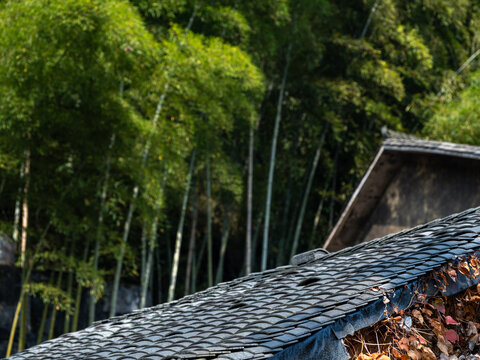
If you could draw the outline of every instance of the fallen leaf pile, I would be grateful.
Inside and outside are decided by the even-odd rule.
[[[478,278],[480,270],[480,262],[474,254],[466,259],[461,259],[455,265],[451,263],[430,275],[436,280],[439,291],[438,296],[428,298],[419,292],[415,302],[407,309],[398,311],[393,315],[344,339],[345,344],[352,359],[361,360],[388,360],[395,359],[406,360],[410,359],[417,360],[463,360],[480,359],[480,284],[448,298],[444,294],[448,283],[456,282],[460,273],[471,278]]]

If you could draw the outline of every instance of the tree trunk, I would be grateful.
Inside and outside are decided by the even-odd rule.
[[[72,294],[73,284],[73,271],[69,271],[68,273],[67,284],[67,294],[68,298],[71,298]],[[64,333],[69,333],[70,329],[71,316],[68,311],[65,312],[64,325]],[[73,258],[75,251],[76,240],[74,237],[70,246],[69,254],[70,258]]]
[[[117,265],[114,278],[110,308],[110,317],[114,316],[116,312],[116,304],[122,268],[124,255],[129,234],[133,213],[135,206],[134,204],[138,196],[140,186],[136,185],[133,190],[132,198],[124,228],[124,235],[123,233],[119,257],[117,260]],[[167,83],[158,103],[151,128],[155,128],[161,112],[168,88],[168,83]],[[150,148],[150,139],[147,139],[142,158],[142,163],[141,168],[143,171]],[[193,24],[197,11],[197,3],[195,3],[194,10],[189,20],[189,22],[185,32],[185,36],[187,34]]]
[[[74,313],[74,314],[72,322],[72,327],[71,332],[76,332],[78,328],[78,324],[80,308],[81,303],[82,287],[78,282],[77,285],[75,300]]]
[[[288,47],[286,61],[277,105],[277,112],[275,122],[271,152],[269,174],[268,179],[267,194],[265,216],[264,233],[262,250],[261,269],[262,271],[266,270],[267,266],[268,249],[269,231],[270,214],[274,172],[276,151],[277,142],[279,129],[282,113],[283,100],[290,61],[292,43],[290,43]]]
[[[316,233],[320,219],[324,204],[325,194],[324,196],[323,194],[321,199],[314,218],[314,221],[311,234],[309,241],[309,248],[311,249],[313,246]],[[325,191],[329,188],[327,187],[326,187]],[[329,178],[328,181],[330,180]]]
[[[207,246],[207,237],[205,236],[199,253],[196,258],[195,262],[195,266],[193,267],[192,278],[192,293],[196,293],[196,287],[198,278],[199,268],[200,270],[202,264],[206,246]]]
[[[54,329],[56,320],[57,308],[56,304],[53,304],[52,311],[50,319],[50,324],[49,329],[48,340],[49,340],[53,339],[54,335]],[[63,274],[63,273],[61,270],[58,275],[57,283],[56,285],[58,289],[59,287],[60,289],[62,280]]]
[[[41,343],[43,340],[43,334],[45,330],[46,319],[47,317],[49,307],[49,303],[45,303],[43,308],[41,320],[37,336],[37,345]]]
[[[254,144],[254,130],[253,125],[250,129],[249,138],[249,147],[248,170],[248,183],[247,206],[247,219],[246,240],[245,263],[245,275],[249,275],[251,272],[251,257],[252,249],[251,251],[252,243],[252,213],[253,191],[253,166]]]
[[[23,162],[20,169],[20,181],[21,185],[19,186],[18,191],[17,197],[15,202],[14,219],[12,235],[12,238],[16,245],[18,242],[20,217],[21,213],[21,201],[23,184],[24,180],[25,168],[25,162]]]
[[[67,284],[67,296],[70,298],[72,295],[73,281],[73,273],[71,270],[68,275]],[[70,328],[71,316],[68,312],[65,313],[64,326],[64,333],[68,333]]]
[[[378,7],[380,0],[376,0],[370,12],[359,39],[361,41],[363,40],[369,27],[374,14],[376,11]]]
[[[117,260],[117,265],[114,278],[110,308],[110,317],[114,316],[116,312],[116,305],[123,263],[124,256],[131,226],[135,205],[139,192],[138,182],[134,187],[126,220],[124,226],[124,231],[123,233],[119,256]],[[152,129],[155,129],[157,123],[162,109],[168,87],[168,85],[166,85],[164,90],[157,105],[154,117],[152,123]],[[142,172],[146,164],[151,145],[151,140],[150,138],[151,134],[149,134],[143,152],[141,161],[140,172]]]
[[[207,245],[208,267],[208,287],[211,287],[213,284],[213,267],[212,244],[212,225],[211,202],[211,182],[210,161],[210,157],[207,152],[206,161],[206,170],[207,192]]]
[[[73,332],[77,331],[78,327],[78,323],[79,317],[82,294],[82,287],[77,281],[77,290],[75,300],[74,315],[72,323],[72,332]],[[87,259],[89,251],[90,246],[90,242],[88,242],[86,247],[85,248],[83,256],[84,263]]]
[[[184,295],[188,295],[190,293],[191,279],[192,268],[194,255],[196,235],[196,229],[198,218],[198,201],[197,196],[195,191],[194,193],[193,209],[192,220],[190,238],[189,243],[189,247],[187,261],[187,265],[185,279],[185,290]]]
[[[157,267],[157,281],[158,291],[157,295],[158,299],[158,303],[162,303],[162,275],[161,268],[160,255],[160,251],[158,247],[156,247],[155,250],[155,256]]]
[[[45,328],[46,320],[48,313],[49,305],[46,301],[44,304],[44,308],[43,308],[41,320],[37,336],[37,344],[40,344],[43,340],[43,335]],[[54,280],[54,272],[51,272],[50,278],[49,281],[49,285],[52,285]],[[64,331],[67,332],[69,331]]]
[[[157,204],[155,207],[156,214],[152,223],[152,227],[150,233],[150,238],[148,252],[148,258],[145,264],[142,264],[142,280],[140,298],[140,308],[145,307],[147,293],[150,282],[150,275],[152,271],[153,267],[153,258],[156,244],[157,240],[157,232],[159,217],[158,212],[159,214],[160,209]],[[160,192],[159,197],[161,198],[157,200],[162,200],[164,196],[167,174],[167,169],[165,168]],[[141,244],[145,247],[146,244]],[[146,260],[142,259],[143,263]],[[144,241],[142,238],[142,242]]]
[[[169,225],[167,225],[166,228],[165,232],[166,242],[166,247],[167,257],[166,255],[167,263],[167,271],[170,275],[171,273],[172,265],[172,261],[173,255],[172,257],[171,240],[171,229]]]
[[[313,248],[314,240],[320,220],[324,205],[326,196],[328,196],[326,194],[330,186],[330,182],[331,182],[334,170],[333,167],[329,172],[329,174],[327,178],[321,200],[318,207],[316,212],[312,229],[312,231],[309,242],[309,248]]]
[[[12,324],[10,332],[8,344],[7,345],[6,358],[10,357],[13,346],[16,331],[19,317],[21,310],[24,305],[25,296],[26,292],[26,288],[30,278],[33,267],[33,259],[35,259],[35,253],[32,257],[32,261],[27,269],[26,267],[25,275],[22,278],[22,285],[21,290],[15,312],[13,318]],[[41,236],[37,245],[37,248],[40,248],[44,241],[51,225],[51,220],[50,220],[44,230]]]
[[[456,71],[455,74],[455,76],[457,76],[462,73],[464,69],[480,55],[480,49],[479,49],[473,53]]]
[[[216,275],[215,283],[217,284],[223,281],[223,276],[224,260],[228,241],[230,229],[231,229],[232,215],[229,210],[229,206],[227,206],[225,210],[225,214],[223,224],[221,246],[219,254],[219,258]]]
[[[26,150],[25,155],[25,162],[24,171],[25,181],[23,191],[21,230],[21,259],[22,277],[25,277],[25,267],[26,255],[27,237],[29,214],[28,198],[30,181],[30,167],[31,157],[30,150]],[[19,352],[25,349],[26,343],[28,300],[28,295],[24,294],[25,299],[22,303],[20,326],[19,341],[18,350]]]
[[[22,283],[22,288],[14,315],[13,319],[10,333],[9,337],[9,341],[7,347],[6,358],[10,357],[13,345],[16,330],[19,317],[23,304],[26,284]]]
[[[44,243],[52,222],[51,218],[53,218],[55,214],[54,213],[48,222],[37,243],[36,248],[37,249],[31,258],[32,260],[29,264],[29,266],[25,268],[24,276],[22,276],[22,285],[21,290],[18,301],[13,318],[8,342],[7,346],[6,357],[7,359],[11,354],[20,312],[23,306],[25,291],[26,293],[26,287],[30,279],[31,274],[33,269],[34,262],[36,255],[36,251],[41,248]],[[59,200],[62,200],[71,186],[68,186],[62,194]],[[86,249],[88,252],[88,245]]]
[[[255,267],[257,255],[258,241],[259,236],[263,218],[263,213],[264,212],[260,211],[257,218],[256,222],[257,226],[256,225],[253,238],[252,251],[252,258],[251,256],[252,262],[251,260],[252,268],[252,272],[255,271]]]
[[[313,181],[316,171],[320,157],[322,148],[324,143],[327,129],[327,127],[325,127],[320,140],[320,143],[316,151],[312,165],[304,195],[302,202],[298,219],[295,232],[294,239],[290,256],[290,259],[295,255],[298,247],[304,216]]]
[[[140,304],[139,308],[144,308],[146,303],[146,298],[148,289],[150,282],[150,275],[153,263],[153,258],[155,247],[157,230],[158,222],[158,216],[155,216],[150,233],[149,249],[148,256],[145,267],[145,272],[143,282],[141,288]]]
[[[180,219],[176,235],[175,247],[172,265],[171,278],[169,289],[168,298],[168,302],[173,301],[175,294],[176,284],[179,262],[183,231],[185,217],[187,205],[191,182],[192,176],[194,169],[196,150],[194,149],[192,153],[190,164],[183,201]]]
[[[144,220],[142,228],[141,241],[141,276],[140,278],[141,286],[140,295],[142,292],[145,280],[146,269],[147,255],[147,232],[148,232],[146,223]]]
[[[195,293],[196,291],[196,276],[197,262],[197,258],[195,255],[196,248],[196,244],[194,242],[194,251],[192,259],[192,272],[189,291],[191,293]]]
[[[332,194],[330,202],[329,215],[329,221],[328,228],[329,232],[332,228],[333,226],[333,218],[334,214],[333,214],[335,198],[336,184],[337,176],[337,172],[338,152],[338,147],[335,156],[333,173],[332,182]]]
[[[18,347],[18,352],[19,352],[23,351],[26,347],[27,327],[28,320],[29,296],[28,294],[23,294],[24,298],[21,311],[20,326],[19,342]]]
[[[291,181],[292,183],[290,172],[288,177],[286,193],[285,198],[285,204],[283,210],[282,226],[282,230],[280,239],[279,248],[277,255],[276,263],[277,267],[284,264],[284,252],[285,244],[287,236],[287,226],[289,222],[288,217],[290,208],[291,198]]]
[[[0,182],[0,195],[2,194],[6,183],[6,177],[5,173],[2,177],[2,180]]]
[[[21,266],[23,269],[25,265],[26,247],[27,241],[28,219],[29,221],[28,214],[29,209],[28,204],[28,196],[30,181],[30,150],[27,150],[25,154],[25,183],[23,191],[22,216],[21,241]]]
[[[109,145],[104,177],[104,181],[102,186],[102,190],[100,200],[100,206],[98,218],[98,223],[96,232],[93,267],[95,273],[98,269],[99,254],[100,246],[100,242],[103,236],[103,228],[105,208],[106,201],[110,174],[111,162],[111,154],[115,141],[116,135],[112,134]],[[97,284],[94,283],[93,288],[91,292],[89,306],[88,320],[88,324],[91,325],[95,319],[95,307],[97,299]],[[122,81],[121,90],[121,95],[123,95],[123,83]]]

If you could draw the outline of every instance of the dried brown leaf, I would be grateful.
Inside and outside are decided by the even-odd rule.
[[[408,351],[410,347],[409,344],[409,342],[407,338],[402,338],[398,341],[398,345],[399,349],[400,349],[404,351]]]
[[[460,325],[460,323],[459,323],[450,316],[446,316],[445,319],[446,324],[449,325]]]
[[[424,346],[421,351],[422,351],[422,360],[436,360],[437,358],[433,351],[428,347]]]
[[[420,311],[416,309],[412,311],[412,316],[417,319],[420,323],[421,324],[425,323],[424,322],[424,319]]]
[[[459,263],[458,268],[461,273],[466,276],[470,277],[470,269],[468,264],[467,261],[463,261]]]
[[[455,330],[451,329],[447,329],[445,332],[445,338],[452,343],[455,343],[459,341],[459,336],[457,332]]]
[[[410,359],[417,360],[421,360],[422,358],[422,353],[416,350],[409,350],[407,353]]]
[[[449,350],[447,344],[439,339],[437,342],[437,346],[439,350],[443,353],[447,355],[449,354]]]

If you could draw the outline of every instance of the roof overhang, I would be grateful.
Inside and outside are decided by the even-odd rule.
[[[405,135],[401,137],[396,136],[385,140],[353,194],[349,200],[339,219],[327,238],[323,248],[331,252],[337,251],[343,248],[355,245],[359,236],[358,230],[367,219],[402,164],[414,154],[433,157],[443,157],[458,158],[475,161],[480,160],[480,147],[453,143],[433,141],[421,139],[411,136]]]

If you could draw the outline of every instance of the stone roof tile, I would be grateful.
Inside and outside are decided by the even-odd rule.
[[[377,289],[395,289],[414,281],[429,271],[461,256],[480,250],[480,207],[350,248],[318,257],[312,255],[296,258],[303,259],[301,263],[254,274],[212,287],[206,290],[167,304],[163,304],[99,322],[88,328],[75,333],[67,334],[12,356],[10,360],[83,359],[213,359],[257,359],[269,357],[287,347],[300,341],[381,298],[384,294]]]

